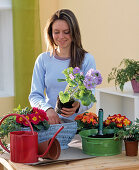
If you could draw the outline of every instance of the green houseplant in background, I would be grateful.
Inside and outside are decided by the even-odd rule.
[[[131,81],[134,92],[139,92],[139,61],[137,61],[133,59],[123,59],[120,63],[118,67],[115,67],[111,69],[113,70],[109,73],[108,78],[108,84],[111,80],[115,80],[115,84],[116,88],[118,85],[122,92],[124,88],[124,84],[129,81]]]

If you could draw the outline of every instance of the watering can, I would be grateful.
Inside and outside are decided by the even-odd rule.
[[[47,153],[48,155],[50,154],[49,151],[52,145],[53,147],[55,142],[56,143],[58,142],[56,138],[55,138],[60,131],[64,128],[63,126],[57,131],[51,139],[49,139],[49,145],[47,141],[43,143],[48,147],[45,147],[45,151],[42,153],[41,151],[41,155],[38,155],[38,133],[33,131],[33,128],[31,124],[28,119],[23,116],[24,115],[18,115],[20,114],[12,113],[14,114],[10,114],[6,115],[2,120],[1,118],[0,125],[1,125],[4,120],[8,117],[11,116],[19,116],[26,120],[28,123],[31,130],[32,131],[18,131],[10,132],[10,151],[4,146],[0,138],[0,144],[6,151],[10,153],[10,158],[12,162],[21,163],[33,163],[38,162],[38,158],[41,157],[43,158],[44,157],[46,158]]]

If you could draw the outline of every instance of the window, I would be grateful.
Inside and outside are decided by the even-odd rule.
[[[0,3],[0,97],[5,97],[14,96],[14,79],[13,62],[13,38],[12,19],[12,15],[11,0],[1,0]]]

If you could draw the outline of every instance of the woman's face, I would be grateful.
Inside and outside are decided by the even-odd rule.
[[[66,49],[70,48],[72,39],[71,40],[70,30],[68,25],[66,21],[64,20],[57,20],[53,23],[52,28],[52,33],[53,39],[55,43],[59,48],[63,49],[68,48]]]

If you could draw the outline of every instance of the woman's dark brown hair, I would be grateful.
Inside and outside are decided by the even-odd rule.
[[[53,49],[53,51],[54,51],[56,47],[56,43],[55,45],[52,34],[52,27],[53,23],[57,20],[65,20],[67,23],[69,27],[72,40],[71,47],[71,58],[69,66],[74,67],[79,66],[77,67],[81,67],[86,51],[83,49],[81,41],[81,36],[78,22],[73,12],[67,9],[61,9],[63,10],[59,10],[53,15],[52,16],[48,22],[46,27],[45,28],[44,33],[45,33],[47,48],[47,50]]]

